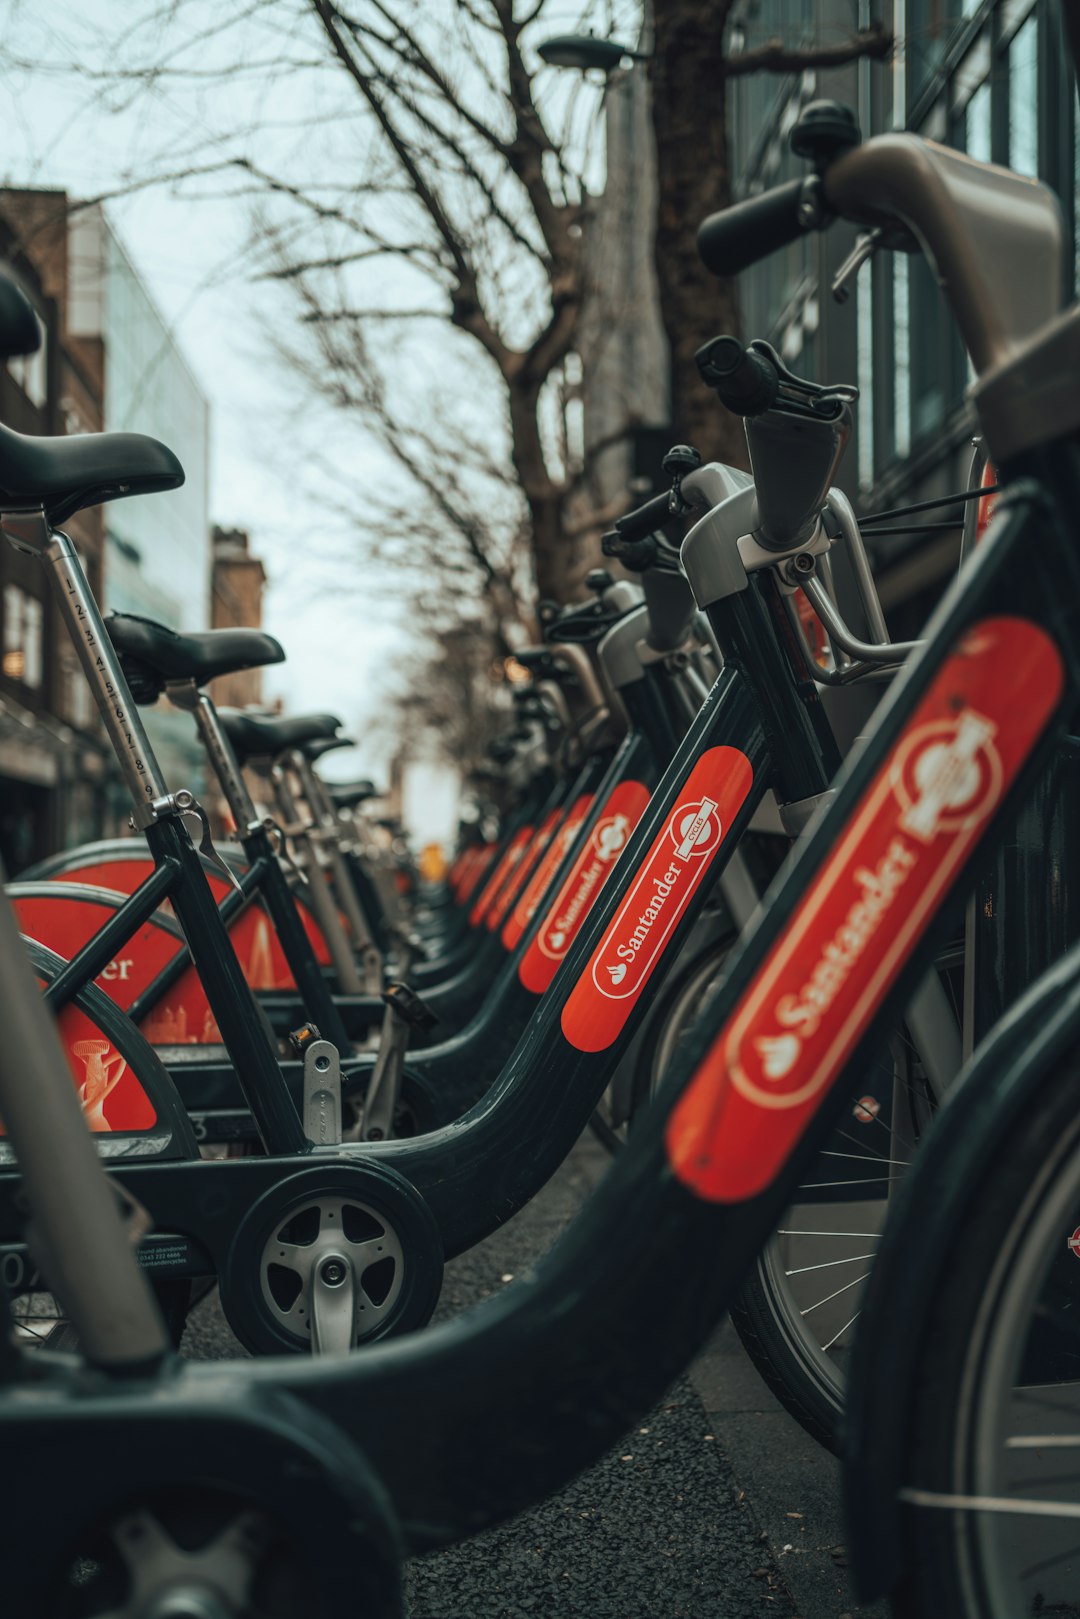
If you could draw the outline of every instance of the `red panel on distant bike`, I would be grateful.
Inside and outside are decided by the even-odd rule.
[[[645,810],[650,798],[649,790],[639,781],[624,781],[613,788],[584,848],[547,912],[543,922],[519,967],[519,981],[533,993],[542,993],[549,986],[617,859]]]
[[[607,1049],[617,1038],[673,935],[678,923],[712,863],[753,783],[750,761],[737,749],[724,746],[708,750],[696,761],[679,796],[678,803],[655,838],[633,883],[564,1006],[561,1019],[563,1034],[576,1049],[593,1052]]]
[[[935,913],[939,901],[1046,727],[1064,689],[1063,664],[1054,642],[1037,625],[1022,619],[1000,616],[974,626],[945,661],[756,976],[671,1113],[666,1130],[666,1150],[675,1175],[701,1198],[729,1204],[757,1195],[774,1181]]]
[[[562,812],[557,809],[550,812],[523,853],[522,857],[504,885],[496,901],[491,907],[485,920],[488,931],[495,932],[500,928],[511,906],[518,897],[538,857],[542,856],[553,836]]]
[[[19,895],[16,891],[11,897],[21,932],[69,960],[116,914],[114,905],[94,900],[91,894],[84,898]],[[116,1004],[125,1011],[184,945],[182,938],[150,920],[136,931],[94,982]],[[151,1044],[221,1044],[221,1037],[197,973],[189,965],[138,1027]]]
[[[457,897],[461,904],[465,904],[477,889],[485,874],[489,869],[497,854],[499,845],[493,844],[478,850],[475,858],[464,877]]]
[[[503,929],[502,942],[508,951],[515,948],[539,907],[556,873],[569,851],[592,805],[594,796],[588,793],[580,796],[568,813],[565,820],[553,837],[544,855],[522,893]]]
[[[231,922],[229,932],[234,948],[252,988],[256,990],[295,990],[295,982],[274,929],[266,912],[256,900]],[[53,881],[84,883],[129,894],[154,870],[151,858],[89,860],[86,865],[73,864],[51,874]],[[321,931],[308,907],[298,900],[297,910],[320,965],[330,965],[330,955]],[[232,889],[219,877],[208,871],[207,876],[216,904]],[[162,908],[171,916],[172,908],[166,901]]]
[[[158,1121],[155,1109],[138,1078],[95,1023],[80,1007],[70,1004],[61,1012],[58,1022],[62,1045],[89,1130],[98,1133],[138,1134],[153,1130]],[[7,1133],[0,1120],[0,1137]],[[39,986],[44,989],[46,984],[39,978]]]
[[[530,824],[520,828],[511,839],[480,894],[470,913],[470,923],[476,927],[485,917],[522,859],[534,832],[534,827]]]

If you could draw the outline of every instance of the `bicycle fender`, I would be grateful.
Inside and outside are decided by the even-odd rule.
[[[933,1352],[927,1344],[930,1304],[972,1185],[1031,1106],[1046,1075],[1066,1050],[1080,1039],[1080,948],[1078,944],[1039,978],[983,1041],[947,1100],[894,1201],[865,1295],[853,1357],[846,1404],[844,1492],[849,1552],[858,1600],[864,1603],[886,1595],[899,1578],[902,1560],[900,1489],[908,1482],[903,1476],[911,1406],[924,1356]]]

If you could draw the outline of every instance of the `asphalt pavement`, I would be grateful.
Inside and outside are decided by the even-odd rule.
[[[726,1323],[685,1377],[631,1434],[560,1494],[514,1520],[461,1545],[414,1560],[405,1570],[408,1619],[734,1619],[883,1619],[884,1609],[856,1606],[849,1592],[839,1509],[837,1464],[782,1409],[755,1372]],[[503,1287],[550,1247],[604,1172],[607,1153],[588,1133],[544,1191],[506,1227],[448,1266],[436,1319],[447,1319]],[[211,1296],[193,1315],[184,1338],[184,1352],[201,1359],[241,1353]]]

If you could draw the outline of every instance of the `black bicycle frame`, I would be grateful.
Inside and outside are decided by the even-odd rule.
[[[758,1194],[726,1204],[697,1196],[675,1175],[665,1144],[665,1125],[784,932],[812,881],[855,822],[876,777],[894,760],[909,722],[938,673],[977,627],[999,617],[1043,627],[1060,661],[1061,686],[1044,717],[1032,727],[1030,752],[984,826],[983,850],[1038,779],[1080,696],[1080,559],[1072,524],[1080,502],[1080,445],[1047,450],[1013,471],[1039,474],[1039,484],[1020,481],[999,506],[992,537],[934,615],[924,646],[881,705],[873,735],[842,771],[834,801],[768,895],[759,926],[737,951],[729,975],[712,996],[660,1095],[583,1214],[522,1289],[509,1289],[466,1319],[371,1356],[358,1368],[297,1366],[293,1375],[262,1364],[252,1370],[364,1435],[365,1452],[390,1491],[411,1551],[419,1551],[505,1519],[588,1464],[647,1410],[704,1340],[772,1230],[848,1097],[846,1085],[927,969],[962,907],[972,853],[956,868],[921,937],[905,953],[860,1040],[818,1099],[789,1154]],[[680,1255],[678,1287],[671,1286],[672,1255]],[[642,1309],[642,1299],[663,1300],[663,1308]],[[467,1488],[458,1462],[470,1456]]]
[[[427,1201],[438,1224],[447,1258],[473,1245],[522,1206],[548,1180],[581,1131],[648,1007],[640,995],[612,1041],[597,1052],[577,1048],[562,1032],[562,1014],[578,983],[587,980],[591,957],[621,910],[650,848],[666,835],[697,764],[723,747],[736,751],[747,762],[749,786],[712,856],[706,880],[698,883],[665,945],[665,959],[673,961],[772,778],[773,768],[752,684],[734,662],[724,670],[656,790],[550,988],[541,1001],[499,1079],[472,1110],[449,1127],[418,1139],[314,1151],[307,1162],[342,1162],[361,1168],[367,1159],[400,1172]],[[222,1264],[239,1221],[257,1197],[295,1165],[277,1158],[254,1158],[159,1167],[153,1174],[136,1165],[117,1167],[116,1173],[151,1216],[157,1230],[180,1233]],[[13,1230],[14,1184],[0,1179],[0,1234]],[[776,644],[770,628],[758,625],[767,639],[758,652]]]
[[[630,901],[650,851],[667,849],[680,805],[716,802],[690,789],[708,760],[715,773],[707,790],[722,795],[733,764],[747,782],[723,819],[721,837],[709,851],[705,881],[697,882],[661,950],[661,968],[675,960],[713,886],[766,790],[776,784],[783,797],[812,798],[829,786],[835,749],[816,719],[817,693],[807,682],[799,691],[769,581],[759,580],[708,609],[728,662],[682,742],[560,968],[495,1083],[473,1108],[450,1127],[416,1139],[341,1149],[358,1164],[368,1156],[403,1175],[430,1204],[448,1257],[474,1245],[536,1193],[570,1150],[648,1009],[639,991],[610,1037],[589,1050],[589,1038],[563,1032],[567,1004],[592,995],[599,967],[591,959]],[[159,1230],[182,1233],[221,1262],[241,1213],[285,1171],[283,1162],[272,1158],[174,1166],[148,1176],[138,1165],[120,1172]],[[597,989],[593,1005],[606,1017],[613,1004]],[[527,947],[544,921],[538,914],[523,941]],[[0,1218],[0,1234],[12,1230],[10,1207]],[[649,683],[640,680],[633,692],[648,701]],[[475,1080],[460,1071],[458,1077],[475,1096]]]

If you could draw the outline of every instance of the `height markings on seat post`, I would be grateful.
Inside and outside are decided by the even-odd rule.
[[[974,625],[946,659],[751,983],[670,1115],[666,1129],[667,1156],[678,1179],[703,1199],[730,1204],[759,1194],[774,1181],[933,917],[973,846],[1046,727],[1064,689],[1064,670],[1058,650],[1045,631],[1027,620],[999,616]]]
[[[651,794],[642,782],[630,780],[621,782],[612,789],[586,843],[552,903],[519,968],[519,979],[525,988],[539,995],[548,988],[595,900],[647,806]]]
[[[580,796],[571,807],[563,823],[554,836],[506,922],[501,936],[504,947],[509,951],[515,948],[536,912],[559,867],[568,853],[593,803],[593,794],[587,793]]]
[[[606,1049],[616,1040],[716,855],[753,783],[753,770],[747,757],[734,747],[712,747],[698,759],[682,787],[675,806],[655,838],[632,885],[562,1009],[561,1026],[566,1039],[579,1050],[594,1052]]]

